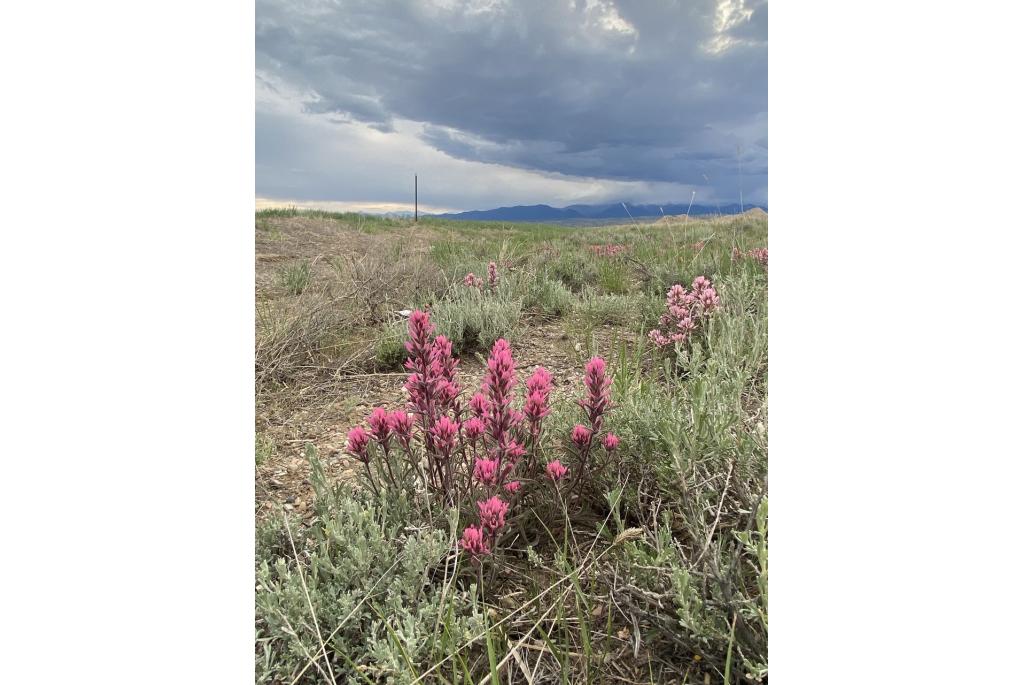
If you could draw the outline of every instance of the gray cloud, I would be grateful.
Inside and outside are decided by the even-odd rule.
[[[418,140],[454,159],[544,173],[630,183],[696,186],[724,201],[735,199],[742,165],[744,194],[749,200],[767,200],[767,3],[759,0],[701,0],[670,2],[631,0],[420,2],[258,0],[256,34],[257,74],[269,91],[282,86],[295,96],[306,116],[327,115],[340,128],[357,124],[385,133],[396,131],[397,121],[419,122]],[[257,107],[257,161],[270,162],[281,143],[270,139],[275,128],[260,127],[261,103]]]

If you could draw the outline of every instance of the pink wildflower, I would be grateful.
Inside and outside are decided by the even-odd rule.
[[[718,307],[720,300],[714,288],[709,287],[700,292],[699,301],[706,312],[712,311]]]
[[[611,379],[606,376],[606,362],[600,357],[594,357],[588,363],[585,370],[584,384],[586,391],[585,397],[580,403],[587,413],[590,424],[594,431],[600,431],[603,414],[611,407],[610,390]]]
[[[391,430],[389,419],[389,413],[381,407],[377,407],[372,412],[367,421],[372,435],[382,446],[386,447],[390,438]]]
[[[510,408],[512,393],[516,380],[513,360],[508,342],[504,339],[498,339],[494,344],[488,362],[488,367],[483,384],[488,396],[489,404],[486,420],[489,433],[503,451],[507,442],[507,433],[514,423],[514,418]]]
[[[546,468],[547,475],[551,480],[556,482],[561,480],[568,474],[568,469],[562,465],[560,461],[556,459],[548,464]]]
[[[397,410],[388,415],[388,424],[391,430],[397,437],[404,447],[408,448],[412,435],[412,431],[414,420],[413,416],[401,410]]]
[[[692,282],[692,292],[675,283],[666,293],[666,310],[659,320],[660,327],[649,332],[648,336],[660,348],[676,342],[685,343],[691,335],[699,331],[709,317],[720,305],[720,299],[710,281],[705,276],[698,276]]]
[[[506,455],[514,462],[526,454],[525,448],[515,440],[509,441],[506,451]]]
[[[538,366],[534,372],[526,381],[527,397],[523,408],[523,412],[530,425],[531,434],[536,438],[539,433],[542,419],[550,413],[548,402],[549,396],[552,389],[552,378],[550,373],[543,367]]]
[[[490,551],[482,531],[476,525],[470,525],[465,529],[460,543],[463,549],[467,551],[475,560],[479,557],[490,555]]]
[[[453,357],[452,350],[452,343],[443,335],[438,335],[433,342],[433,359],[440,376],[450,382],[454,382],[456,375],[459,361]]]
[[[473,417],[462,423],[463,431],[472,444],[481,436],[485,429],[484,423],[479,417]]]
[[[482,419],[485,415],[489,407],[489,403],[486,397],[479,392],[474,394],[470,401],[470,408],[474,416]]]
[[[458,432],[459,424],[446,416],[442,416],[435,424],[430,432],[434,440],[434,444],[443,457],[448,458],[454,449],[456,439]]]
[[[408,328],[410,340],[405,343],[406,350],[412,355],[420,354],[431,348],[430,336],[435,329],[428,314],[420,310],[415,310],[410,316]]]
[[[369,436],[365,430],[360,426],[356,426],[349,431],[347,438],[346,450],[351,454],[364,463],[369,463],[369,455],[367,449],[369,441]]]
[[[467,287],[471,287],[479,289],[483,286],[483,281],[480,277],[474,276],[476,275],[471,272],[464,277],[463,284]]]
[[[620,439],[613,433],[608,433],[603,440],[603,444],[605,448],[609,451],[614,451],[618,447],[620,443]]]
[[[589,445],[592,435],[592,431],[588,428],[582,425],[577,424],[572,431],[571,437],[572,441],[578,448],[582,449]]]
[[[434,411],[433,402],[439,375],[438,372],[439,364],[435,364],[435,349],[430,337],[435,328],[430,322],[429,315],[417,309],[411,314],[409,322],[409,339],[405,344],[409,356],[404,365],[412,372],[405,386],[410,395],[410,402],[416,410],[428,420],[432,420]]]
[[[508,504],[497,496],[492,496],[489,500],[483,501],[477,503],[481,527],[493,537],[505,526],[505,519],[508,509]]]
[[[476,481],[484,485],[493,486],[497,484],[498,476],[498,464],[497,460],[489,459],[480,459],[476,459],[473,476]]]
[[[520,481],[511,481],[505,484],[504,488],[508,493],[512,494],[516,494],[520,490],[521,486]]]
[[[499,280],[496,263],[494,261],[490,261],[488,267],[488,282],[489,286],[492,290],[496,288]]]

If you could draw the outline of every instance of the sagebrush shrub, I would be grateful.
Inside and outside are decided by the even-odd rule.
[[[407,683],[415,678],[409,666],[439,659],[448,651],[483,628],[483,617],[469,590],[433,585],[429,571],[443,565],[451,550],[453,532],[431,527],[409,527],[414,521],[411,506],[401,493],[391,493],[389,501],[360,496],[344,487],[329,489],[315,455],[310,455],[317,498],[317,518],[301,538],[296,524],[277,517],[259,528],[256,604],[257,634],[256,672],[258,682],[353,682],[368,675],[372,681]],[[320,644],[325,644],[329,658],[324,660]],[[440,622],[448,633],[437,634]],[[353,665],[365,664],[357,671]]]
[[[435,304],[431,310],[432,324],[452,343],[454,351],[458,354],[477,349],[487,350],[500,338],[510,338],[515,336],[521,324],[524,308],[524,301],[521,295],[512,288],[503,287],[493,290],[470,288],[458,288],[447,298]]]

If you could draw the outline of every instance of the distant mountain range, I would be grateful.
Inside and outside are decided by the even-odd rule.
[[[699,216],[740,213],[741,209],[739,203],[711,206],[705,205],[669,204],[661,205],[649,204],[609,203],[610,204],[590,205],[577,204],[562,208],[557,208],[543,204],[527,206],[518,206],[433,215],[441,218],[457,220],[532,222],[623,219],[686,214],[689,206],[689,216]],[[747,210],[758,207],[767,211],[767,206],[745,204],[742,209]]]

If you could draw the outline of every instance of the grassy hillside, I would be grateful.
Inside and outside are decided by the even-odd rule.
[[[767,217],[581,228],[549,225],[394,219],[294,210],[269,210],[256,213],[257,673],[261,682],[478,682],[487,677],[504,682],[747,682],[767,679],[767,263],[749,253],[767,246]],[[423,469],[440,458],[435,441],[418,434],[408,450],[371,448],[367,466],[346,450],[347,433],[379,407],[395,412],[408,406],[406,350],[412,310],[423,310],[458,360],[459,403],[445,410],[460,423],[456,451],[438,466],[438,479]],[[473,458],[504,449],[503,438],[482,437],[480,454],[465,438],[469,398],[479,390],[496,340],[508,340],[516,378],[511,407],[525,412],[523,382],[541,365],[551,374],[549,412],[515,470],[522,491],[511,493],[473,476]],[[698,276],[709,279],[717,301],[693,316],[694,329],[679,343],[659,346],[650,339],[652,328],[672,335],[678,317],[664,324],[667,291],[676,283],[688,289]],[[509,503],[508,517],[482,556],[464,550],[466,528],[484,524],[477,503],[496,493]],[[604,359],[612,406],[595,424],[579,404],[598,370],[584,370],[595,355]],[[552,481],[543,465],[556,459],[570,470],[564,481]],[[592,443],[572,442],[574,423],[595,428]],[[597,443],[611,431],[620,441],[616,448]],[[498,282],[487,282],[492,261]]]

